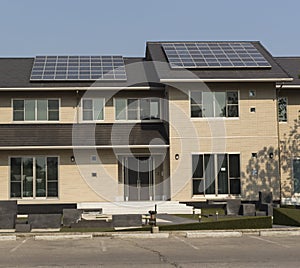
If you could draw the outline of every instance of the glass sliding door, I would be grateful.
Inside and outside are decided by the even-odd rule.
[[[153,167],[153,157],[124,157],[123,161],[124,167],[124,188],[125,200],[129,201],[152,200],[154,197],[154,189],[153,184],[154,186]]]
[[[10,194],[11,198],[17,198],[58,197],[58,157],[44,157],[40,156],[36,157],[30,157],[27,156],[23,157],[10,157]]]
[[[240,154],[192,154],[192,165],[193,195],[210,195],[233,194],[237,195],[241,193],[240,186]]]

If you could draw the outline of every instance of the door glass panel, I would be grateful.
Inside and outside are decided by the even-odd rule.
[[[37,100],[37,120],[47,120],[47,100]]]
[[[228,179],[227,160],[227,155],[222,154],[218,154],[217,157],[217,161],[218,179],[218,193],[221,194],[228,194]]]
[[[204,117],[214,117],[213,99],[213,94],[210,92],[203,92],[203,113]]]
[[[225,117],[226,115],[226,93],[224,92],[215,92],[215,116],[218,117]]]
[[[36,197],[46,197],[46,164],[45,157],[37,157],[36,160]]]
[[[208,194],[215,194],[215,160],[213,155],[204,155],[205,169],[205,193]]]
[[[47,160],[47,196],[50,197],[57,197],[58,195],[58,158],[56,157],[48,157]]]
[[[29,120],[30,121],[35,120],[35,100],[26,100],[25,103],[25,120]]]
[[[192,155],[192,164],[193,174],[193,178],[203,178],[203,155]]]
[[[26,158],[22,158],[23,170],[23,197],[33,197],[33,158],[28,158],[24,157]]]
[[[103,120],[103,113],[104,103],[103,99],[94,99],[94,120]]]
[[[149,120],[150,118],[150,99],[142,99],[140,100],[141,108],[141,112],[140,110],[141,116],[141,120]]]
[[[128,100],[128,105],[127,109],[128,113],[128,120],[136,120],[140,119],[138,117],[138,100],[136,99],[128,99],[127,102]]]
[[[160,117],[160,101],[157,99],[152,99],[150,105],[150,118],[153,119],[159,119]]]
[[[293,170],[294,186],[294,193],[300,193],[300,159],[294,159],[293,162]]]
[[[11,158],[10,164],[11,170],[10,179],[11,177],[11,191],[10,196],[13,198],[17,197],[21,197],[21,176],[22,172],[21,163],[21,158]]]
[[[48,120],[51,121],[58,121],[59,119],[59,100],[48,100]]]
[[[13,103],[13,120],[16,121],[23,121],[24,119],[24,100],[14,100]]]
[[[115,103],[116,109],[115,111],[116,115],[116,120],[126,120],[126,99],[115,99]]]

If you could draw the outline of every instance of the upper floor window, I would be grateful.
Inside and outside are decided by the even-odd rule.
[[[285,97],[279,97],[278,100],[278,118],[279,122],[287,122],[287,98]]]
[[[115,110],[116,120],[151,120],[160,119],[160,100],[156,98],[130,99],[123,99],[119,98],[121,99],[115,99]]]
[[[104,99],[102,98],[96,98],[92,99],[82,99],[82,120],[85,121],[95,121],[102,120],[104,119],[104,115],[103,111],[104,107]]]
[[[59,99],[24,99],[26,100],[18,99],[13,99],[13,121],[59,121]]]
[[[237,91],[215,92],[211,92],[191,91],[190,94],[191,116],[195,118],[204,117],[239,117],[239,104],[238,93]]]

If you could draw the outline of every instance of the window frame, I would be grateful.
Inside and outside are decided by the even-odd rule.
[[[288,121],[288,97],[282,96],[281,96],[277,98],[277,110],[278,122],[281,123],[287,123]],[[280,119],[279,110],[279,99],[286,99],[286,120],[282,120]]]
[[[61,98],[12,98],[11,101],[11,119],[12,117],[11,123],[18,124],[26,124],[37,123],[35,124],[42,123],[48,123],[46,124],[56,123],[60,122],[61,118]],[[25,101],[27,100],[33,100],[35,103],[35,120],[25,120]],[[38,117],[37,112],[38,106],[37,104],[38,100],[46,100],[47,102],[47,120],[38,120],[37,117]],[[49,120],[49,100],[54,100],[58,101],[58,120]],[[23,101],[24,105],[23,114],[23,120],[14,120],[14,101]]]
[[[9,156],[8,159],[9,167],[8,171],[9,185],[9,199],[12,200],[54,200],[52,199],[58,200],[60,197],[60,156],[56,155],[16,155],[12,156]],[[33,160],[33,192],[33,196],[31,197],[24,197],[23,194],[23,181],[22,177],[20,180],[21,188],[21,196],[19,197],[12,197],[11,195],[12,191],[11,182],[12,182],[11,177],[11,170],[12,172],[11,163],[11,159],[13,159],[14,158],[21,158],[21,162],[25,158],[32,158]],[[50,158],[57,158],[57,196],[48,196],[48,176],[46,172],[45,184],[46,182],[46,196],[41,197],[37,196],[36,189],[37,191],[37,184],[36,179],[37,181],[36,170],[36,159],[38,158],[45,158],[46,168],[47,171],[47,159]],[[49,180],[52,182],[55,180]]]
[[[203,152],[192,152],[191,155],[191,171],[192,187],[191,191],[192,195],[193,198],[206,197],[206,196],[210,197],[229,196],[241,196],[241,183],[240,186],[240,193],[238,194],[231,193],[231,180],[234,180],[239,179],[239,182],[241,182],[241,153],[236,152],[232,152],[228,153],[228,152],[223,153],[217,152],[219,153]],[[205,155],[210,155],[210,157],[213,156],[216,160],[218,155],[225,155],[227,159],[227,171],[228,189],[228,193],[223,194],[219,194],[218,191],[219,191],[218,186],[218,174],[214,174],[216,175],[215,184],[215,193],[213,194],[206,194],[205,191],[206,190],[205,181],[206,177],[205,176]],[[238,155],[239,157],[239,177],[230,177],[230,155]],[[202,156],[202,169],[203,167],[202,173],[203,177],[201,178],[194,177],[193,158],[194,155]],[[203,188],[204,186],[203,194],[199,193],[200,194],[194,194],[194,180],[198,180],[203,181]],[[216,170],[217,166],[217,161],[215,161],[214,164],[214,170]]]
[[[114,98],[113,104],[114,102],[114,120],[117,122],[129,122],[127,121],[134,122],[144,122],[142,123],[151,122],[161,122],[162,120],[162,114],[163,110],[162,107],[162,103],[161,98],[157,97],[139,98],[135,97],[137,98],[132,97],[128,98],[124,97],[125,98],[119,97],[121,98]],[[141,119],[141,100],[150,100],[150,116],[151,114],[151,101],[153,100],[158,100],[159,118],[155,119]],[[138,103],[137,114],[138,119],[128,119],[128,100],[137,100]],[[125,112],[126,119],[117,119],[116,106],[117,99],[118,100],[124,100],[126,101]]]
[[[235,90],[215,91],[208,91],[213,94],[213,110],[214,116],[212,117],[204,117],[203,115],[203,111],[202,112],[202,116],[200,117],[193,117],[192,114],[192,106],[201,106],[203,110],[203,91],[204,92],[208,92],[206,91],[189,90],[189,116],[191,120],[203,120],[207,119],[212,120],[224,119],[229,120],[238,120],[240,117],[240,90]],[[225,93],[225,98],[226,116],[215,116],[216,108],[215,104],[216,100],[215,93]],[[201,98],[202,102],[201,104],[192,104],[191,98],[192,92],[199,92],[202,94]],[[228,92],[236,92],[238,95],[238,103],[236,104],[229,104],[228,102],[228,98],[227,96]],[[237,107],[238,116],[236,117],[229,117],[228,114],[228,107],[231,106],[237,106],[238,108]]]
[[[91,97],[87,98],[81,98],[80,103],[80,122],[83,123],[99,122],[103,122],[105,119],[105,98],[103,97],[98,97],[94,98]],[[83,117],[83,101],[85,100],[92,100],[92,109],[93,119],[91,120],[84,120]],[[102,112],[102,119],[94,119],[94,101],[98,99],[98,100],[102,100],[103,107]]]

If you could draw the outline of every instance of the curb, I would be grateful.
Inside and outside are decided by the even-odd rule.
[[[155,238],[169,238],[170,234],[168,233],[144,233],[146,234],[140,233],[136,234],[132,233],[125,233],[123,234],[111,234],[111,237],[116,238],[140,238],[144,239]]]
[[[0,241],[16,241],[17,238],[15,234],[14,236],[0,236]]]
[[[146,232],[127,232],[125,233],[121,232],[117,233],[107,232],[98,232],[80,233],[76,232],[67,234],[59,233],[51,233],[49,232],[41,234],[42,233],[17,233],[14,235],[8,234],[0,234],[0,241],[13,241],[19,239],[31,238],[35,240],[69,240],[92,239],[101,237],[120,238],[146,239],[163,238],[168,238],[174,236],[186,238],[223,238],[249,236],[260,236],[264,237],[281,236],[300,236],[300,228],[294,228],[258,229],[248,229],[226,230],[213,230],[175,231],[154,233]]]
[[[300,236],[300,230],[293,230],[295,231],[289,230],[291,231],[260,231],[260,236],[266,237],[277,236]]]
[[[244,234],[240,231],[232,231],[224,232],[220,231],[222,232],[187,232],[185,237],[188,238],[208,238],[208,237],[212,238],[216,238],[235,237],[242,237],[243,235]]]
[[[38,235],[34,236],[34,240],[45,241],[69,240],[88,239],[92,239],[93,237],[93,235],[91,234],[87,235],[53,235]]]

